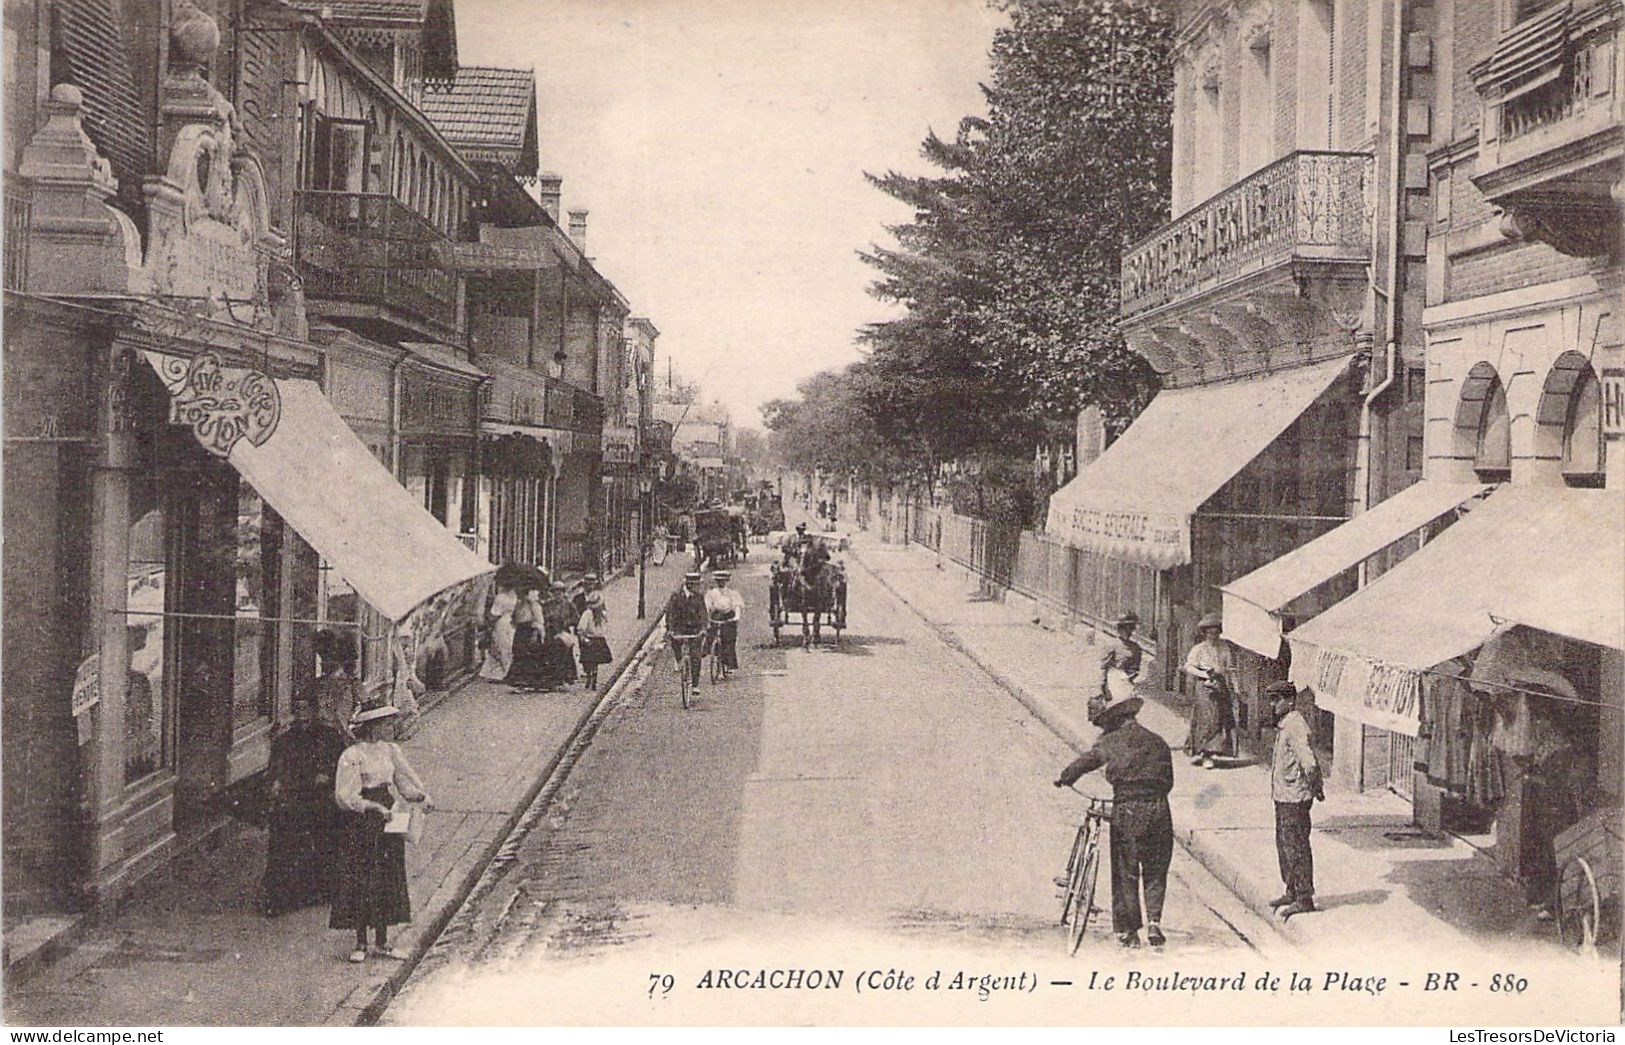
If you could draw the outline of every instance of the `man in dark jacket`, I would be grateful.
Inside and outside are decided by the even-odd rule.
[[[1144,890],[1144,920],[1149,944],[1158,948],[1166,942],[1160,924],[1174,839],[1167,796],[1173,784],[1172,758],[1166,741],[1136,721],[1135,716],[1144,701],[1133,693],[1133,685],[1121,671],[1108,672],[1106,695],[1091,701],[1090,719],[1103,731],[1091,749],[1065,767],[1054,786],[1069,787],[1085,774],[1101,768],[1114,793],[1109,849],[1112,878],[1113,929],[1121,946],[1138,947],[1141,922],[1141,884]]]
[[[696,571],[685,574],[684,588],[673,594],[668,603],[665,622],[668,636],[676,662],[680,667],[686,660],[690,671],[690,685],[698,686],[700,674],[700,657],[690,654],[689,643],[697,647],[708,627],[708,618],[702,586],[702,575]]]

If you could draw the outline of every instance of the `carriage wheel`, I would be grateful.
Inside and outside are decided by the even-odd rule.
[[[1557,925],[1559,936],[1564,944],[1584,950],[1594,951],[1601,914],[1601,899],[1596,878],[1592,868],[1584,857],[1576,857],[1565,866],[1559,881],[1557,912]],[[1574,899],[1572,903],[1568,899],[1572,887]]]

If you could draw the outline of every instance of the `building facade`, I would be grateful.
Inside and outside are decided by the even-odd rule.
[[[1422,364],[1421,255],[1407,250],[1405,235],[1426,189],[1394,175],[1412,170],[1411,114],[1399,105],[1398,6],[1354,0],[1256,0],[1176,4],[1170,222],[1123,253],[1121,314],[1126,338],[1158,371],[1163,390],[1144,414],[1052,498],[1048,531],[1081,549],[1082,590],[1097,593],[1096,624],[1133,609],[1156,660],[1156,684],[1180,690],[1189,683],[1178,667],[1195,640],[1197,620],[1225,608],[1224,586],[1318,536],[1421,477],[1422,459],[1404,457],[1409,437],[1422,431],[1421,386],[1411,390],[1391,376]],[[1280,629],[1238,634],[1226,621],[1240,662],[1242,732],[1262,741],[1262,687],[1288,670]],[[1367,758],[1365,727],[1324,715],[1316,735],[1343,782],[1359,787]]]

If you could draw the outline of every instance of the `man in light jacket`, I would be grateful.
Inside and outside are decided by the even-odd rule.
[[[1312,748],[1309,724],[1298,707],[1298,691],[1291,682],[1273,682],[1265,689],[1278,723],[1272,759],[1272,797],[1275,809],[1276,843],[1280,871],[1287,891],[1269,904],[1283,919],[1316,910],[1314,899],[1313,859],[1310,841],[1312,802],[1324,799],[1319,761]]]

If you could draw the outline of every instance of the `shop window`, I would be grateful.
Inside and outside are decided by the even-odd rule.
[[[234,639],[234,661],[232,697],[232,724],[238,730],[269,718],[272,713],[276,658],[276,625],[267,619],[279,617],[279,565],[282,535],[280,521],[248,483],[240,483],[236,519],[234,609],[237,620]]]
[[[166,621],[168,534],[166,515],[156,477],[149,473],[131,483],[132,516],[127,577],[127,653],[129,660],[125,694],[124,729],[125,781],[131,784],[171,764],[165,681]]]

